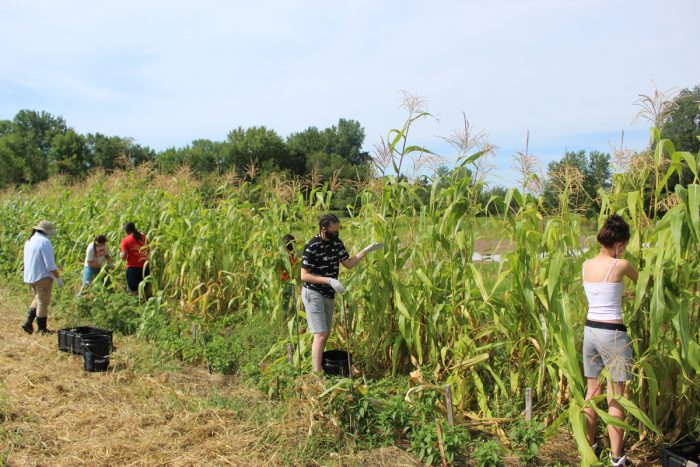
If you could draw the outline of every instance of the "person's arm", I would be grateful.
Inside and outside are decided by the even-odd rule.
[[[127,246],[126,242],[128,237],[125,237],[122,241],[120,245],[120,259],[125,260],[127,257]]]
[[[111,262],[112,260],[109,250],[105,244],[104,250],[101,256],[103,256],[106,262]]]
[[[324,285],[330,285],[330,278],[313,274],[312,275],[311,270],[305,268],[301,268],[301,281],[306,283],[310,283]]]
[[[341,264],[348,269],[352,268],[356,265],[370,252],[383,248],[383,243],[372,243],[354,256],[341,261]]]
[[[105,245],[105,247],[104,252],[102,256],[103,256],[105,260],[104,263],[107,265],[111,265],[113,262],[113,260],[110,254],[109,248]]]
[[[55,258],[52,246],[48,242],[41,246],[41,253],[48,271],[50,272],[55,279],[60,279],[60,276],[58,272],[57,267],[55,263]]]
[[[44,259],[44,263],[49,271],[53,277],[53,279],[56,283],[56,286],[60,289],[63,285],[63,280],[58,273],[58,268],[56,265],[56,259],[53,252],[53,248],[50,243],[47,242],[41,246],[41,255]]]
[[[349,258],[344,261],[340,262],[344,267],[348,269],[352,269],[355,266],[365,257],[367,253],[363,250],[354,256]]]
[[[623,268],[623,274],[636,283],[638,279],[638,272],[634,266],[628,261],[624,259]]]

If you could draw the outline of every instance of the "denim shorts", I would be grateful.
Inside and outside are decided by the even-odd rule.
[[[329,298],[316,291],[303,287],[302,292],[302,301],[304,305],[309,330],[314,334],[330,332],[332,322],[332,318],[334,306],[334,299]]]
[[[621,382],[631,380],[632,376],[631,370],[633,358],[633,352],[630,340],[626,331],[600,328],[587,325],[584,328],[583,353],[583,361],[584,377],[589,378],[597,378],[602,370],[606,368],[609,374],[609,378],[614,382]]]
[[[98,275],[101,270],[100,268],[93,268],[88,266],[84,266],[82,278],[82,282],[83,286],[85,286],[92,282],[94,278]]]

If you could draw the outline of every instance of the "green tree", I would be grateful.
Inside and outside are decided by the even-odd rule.
[[[330,128],[325,131],[328,139],[327,148],[328,153],[334,153],[339,155],[345,159],[351,164],[356,165],[362,165],[370,162],[371,158],[368,152],[362,150],[362,146],[364,142],[365,136],[364,128],[357,121],[353,120],[339,119],[338,125]]]
[[[598,151],[591,151],[588,156],[588,163],[586,169],[584,187],[593,198],[600,188],[607,190],[611,187],[612,181],[611,156],[607,153],[602,153]]]
[[[20,110],[14,118],[12,131],[30,136],[39,150],[44,156],[48,156],[51,146],[53,138],[58,135],[66,132],[68,128],[65,121],[62,117],[55,117],[46,111],[39,112],[28,110]]]
[[[561,160],[548,163],[547,180],[544,190],[544,197],[545,205],[550,209],[564,209],[577,210],[589,213],[599,210],[600,206],[597,197],[597,193],[600,188],[606,189],[610,188],[612,175],[611,164],[611,158],[610,154],[593,151],[588,154],[583,150],[577,151],[567,151],[565,155]],[[568,206],[562,206],[560,199],[567,199]]]
[[[335,175],[343,179],[356,179],[357,175],[355,167],[349,164],[347,160],[336,154],[327,154],[321,151],[317,151],[307,155],[307,173],[314,173],[319,176],[324,180],[328,180]]]
[[[114,170],[120,157],[128,157],[132,143],[129,139],[116,136],[107,136],[100,133],[86,135],[86,141],[88,152],[88,164],[90,168],[101,168],[107,171]]]
[[[448,166],[444,164],[440,164],[434,171],[434,178],[439,177],[447,178],[451,175],[452,171]]]
[[[178,168],[184,164],[184,150],[173,147],[170,147],[157,154],[157,164],[160,170],[169,173],[175,172]]]
[[[145,162],[151,162],[156,160],[156,152],[147,146],[142,146],[134,142],[133,138],[122,138],[125,144],[125,155],[132,165],[138,165]]]
[[[287,139],[287,145],[290,155],[299,169],[308,173],[315,167],[320,169],[323,165],[331,165],[333,169],[324,169],[325,172],[333,173],[341,167],[353,167],[350,172],[355,173],[355,166],[369,165],[371,158],[368,152],[362,150],[365,136],[364,130],[360,123],[354,120],[339,119],[337,126],[332,126],[321,131],[316,127],[310,127],[301,132],[291,134]],[[342,158],[342,164],[337,158]],[[364,173],[364,168],[360,170]]]
[[[214,173],[219,174],[223,173],[223,168],[227,147],[227,143],[213,141],[206,139],[193,140],[192,144],[182,148],[169,148],[157,155],[158,166],[163,170],[170,173],[174,171],[181,166],[186,165],[191,168],[194,172],[200,175],[210,174]]]
[[[0,188],[20,183],[25,179],[26,168],[24,159],[17,156],[15,150],[15,135],[5,135],[0,137]]]
[[[0,120],[0,137],[4,136],[12,132],[12,122],[9,120]]]
[[[315,127],[310,127],[303,131],[291,134],[287,139],[286,143],[290,158],[290,161],[293,161],[293,173],[300,176],[307,174],[307,158],[314,153],[319,153],[328,154],[325,150],[323,139],[320,131]]]
[[[226,144],[222,142],[217,142],[206,139],[200,139],[193,141],[190,149],[185,159],[194,171],[201,174],[210,173],[216,173],[221,174],[224,155],[226,148]]]
[[[700,151],[700,112],[700,84],[692,89],[687,88],[682,90],[673,101],[673,104],[669,106],[669,110],[662,118],[663,123],[660,128],[661,137],[672,141],[677,151],[687,151],[694,154]]]
[[[46,112],[39,112],[28,110],[20,110],[15,116],[9,129],[4,124],[6,133],[3,138],[11,137],[11,140],[6,142],[6,147],[12,151],[15,157],[23,159],[23,170],[21,178],[14,183],[33,183],[44,180],[49,176],[49,154],[54,137],[65,133],[68,129],[65,120],[61,117],[55,117]]]
[[[56,135],[53,139],[49,151],[49,174],[66,174],[74,177],[78,177],[86,174],[89,167],[88,157],[89,153],[85,137],[77,133],[72,129],[68,129],[65,133]]]
[[[228,133],[227,143],[222,155],[222,169],[225,171],[232,168],[243,171],[251,162],[259,169],[266,171],[277,169],[289,169],[288,152],[284,140],[273,130],[261,126],[244,129],[240,127]]]

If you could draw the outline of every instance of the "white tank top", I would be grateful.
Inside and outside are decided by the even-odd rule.
[[[622,309],[621,300],[624,289],[624,281],[618,282],[607,282],[610,272],[614,269],[617,259],[615,259],[611,265],[607,273],[603,282],[586,282],[583,279],[583,285],[589,306],[587,319],[593,321],[605,321],[622,320]],[[582,266],[582,279],[585,269],[585,261]]]

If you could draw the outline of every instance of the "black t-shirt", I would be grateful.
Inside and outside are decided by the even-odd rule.
[[[341,240],[335,240],[323,241],[318,234],[310,240],[305,246],[302,259],[302,268],[309,270],[311,274],[338,279],[340,263],[350,258],[344,245]],[[330,285],[320,284],[304,283],[304,287],[319,292],[326,297],[335,298],[335,292]]]

